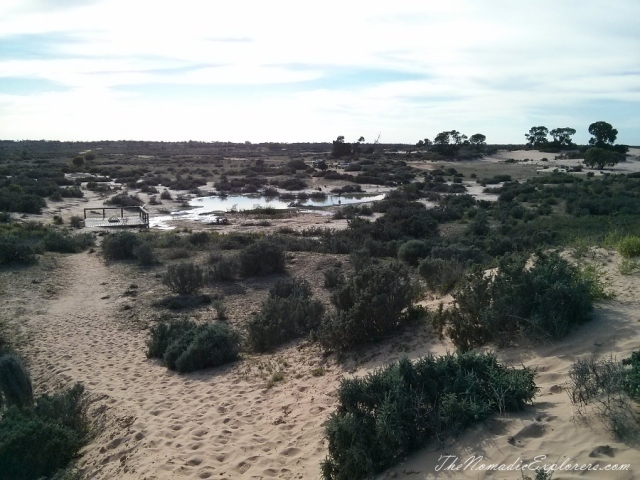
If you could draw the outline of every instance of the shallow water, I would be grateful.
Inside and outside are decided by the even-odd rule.
[[[171,220],[184,219],[210,224],[215,224],[217,219],[220,215],[233,210],[238,211],[249,210],[268,207],[278,209],[289,209],[293,201],[287,201],[262,196],[233,195],[225,197],[199,197],[188,202],[192,209],[173,212],[169,215],[151,217],[150,222],[151,228],[169,230],[176,228],[170,225]],[[295,200],[297,207],[326,207],[370,202],[384,199],[385,194],[364,194],[327,195],[326,199],[320,200],[309,199],[305,201]],[[332,215],[331,211],[327,211],[326,215]]]
[[[198,214],[214,212],[221,212],[250,210],[260,208],[265,208],[286,209],[291,207],[294,201],[296,206],[309,207],[324,207],[362,203],[381,200],[385,197],[385,194],[364,194],[327,195],[326,199],[319,199],[295,200],[291,201],[283,200],[261,196],[237,195],[232,195],[225,197],[216,196],[195,198],[188,203],[193,207],[202,207],[202,210],[199,209]]]

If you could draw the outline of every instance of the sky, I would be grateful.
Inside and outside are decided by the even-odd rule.
[[[584,144],[589,140],[588,126],[595,121],[608,121],[619,131],[617,143],[640,146],[640,3],[636,0],[543,0],[524,2],[509,0],[385,1],[179,0],[0,0],[0,140],[128,140],[268,142],[328,142],[340,135],[353,142],[363,135],[368,142],[413,143],[453,128],[469,136],[482,132],[490,143],[525,143],[524,135],[533,126],[576,128],[575,142]]]

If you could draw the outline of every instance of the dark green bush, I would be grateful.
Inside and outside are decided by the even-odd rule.
[[[30,406],[33,402],[33,390],[30,375],[20,358],[11,354],[0,357],[0,408],[5,402],[8,407],[15,406],[19,408],[24,408]]]
[[[130,195],[126,193],[122,193],[110,198],[104,202],[107,205],[113,205],[123,207],[136,206],[140,206],[145,203],[136,195]]]
[[[131,232],[119,232],[114,234],[110,234],[103,239],[102,246],[103,253],[106,259],[111,260],[118,260],[131,259],[135,258],[135,249],[140,245],[140,240],[137,235]]]
[[[420,358],[414,363],[405,358],[363,378],[342,380],[338,393],[339,403],[337,410],[330,418],[325,430],[330,454],[322,464],[322,476],[328,480],[356,480],[372,476],[397,463],[409,453],[423,446],[433,439],[441,441],[448,435],[456,435],[468,426],[493,414],[520,410],[533,399],[538,390],[534,382],[535,372],[527,367],[519,370],[500,364],[492,354],[467,353],[438,357],[429,356]]]
[[[15,235],[0,235],[0,264],[31,264],[37,262],[36,250],[31,242],[29,242]]]
[[[85,413],[83,385],[78,384],[64,392],[50,396],[44,395],[36,399],[34,406],[21,409],[12,406],[4,413],[0,422],[0,477],[4,480],[33,480],[51,477],[59,468],[63,468],[78,455],[79,451],[87,441],[88,425]]]
[[[311,298],[311,289],[308,281],[292,278],[279,279],[270,290],[268,298],[263,302],[261,311],[250,320],[247,326],[248,334],[248,343],[253,350],[261,352],[270,350],[290,340],[304,336],[318,328],[325,308],[320,301]]]
[[[136,246],[133,252],[139,264],[143,266],[150,266],[158,263],[158,259],[154,249],[150,242],[143,242]]]
[[[223,323],[215,323],[204,327],[200,329],[182,354],[176,359],[175,366],[177,371],[182,372],[189,372],[201,369],[219,366],[234,361],[238,359],[240,339],[239,334]]]
[[[399,247],[398,252],[398,258],[403,261],[413,266],[417,265],[419,261],[429,255],[430,249],[426,242],[419,240],[410,240]]]
[[[169,345],[174,339],[179,337],[185,332],[194,328],[196,324],[194,322],[184,319],[180,319],[169,322],[160,322],[150,329],[150,336],[147,342],[147,358],[162,358]]]
[[[162,358],[169,369],[187,372],[217,366],[234,361],[238,358],[240,339],[239,334],[224,323],[201,325],[189,320],[182,319],[170,322],[162,322],[151,328],[149,340],[147,342],[147,357],[152,358]]]
[[[335,313],[325,316],[318,333],[320,342],[327,348],[347,348],[357,344],[370,342],[382,338],[411,319],[410,308],[419,291],[412,280],[406,267],[397,261],[390,264],[370,265],[351,276],[332,293],[331,301],[336,309]]]
[[[240,266],[240,272],[243,277],[263,275],[274,273],[280,273],[285,271],[285,251],[279,244],[270,239],[263,239],[244,248],[239,254],[238,258]]]
[[[446,330],[456,347],[466,350],[491,341],[503,346],[514,340],[516,336],[523,335],[528,338],[547,339],[559,339],[565,336],[573,326],[589,321],[595,292],[599,290],[592,285],[597,279],[583,275],[581,271],[555,253],[547,254],[538,253],[536,260],[531,268],[526,267],[528,256],[507,256],[502,258],[498,269],[493,277],[479,269],[469,274],[464,282],[454,292],[454,306],[436,317],[435,323],[441,334]]]
[[[225,256],[219,255],[215,259],[211,255],[209,262],[212,264],[208,272],[208,279],[215,282],[224,281],[232,281],[237,277],[239,269],[239,263],[236,256]]]
[[[323,272],[324,278],[324,286],[328,289],[332,289],[338,287],[344,280],[344,276],[339,269],[334,267]]]
[[[180,295],[191,295],[197,292],[204,284],[204,274],[201,268],[192,263],[183,263],[169,266],[166,273],[163,278],[163,283],[173,292]]]
[[[50,230],[43,238],[43,243],[44,247],[47,251],[63,253],[75,253],[78,249],[77,245],[73,237],[64,234],[56,230]]]

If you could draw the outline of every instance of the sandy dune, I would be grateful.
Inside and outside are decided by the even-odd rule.
[[[429,353],[442,354],[453,347],[433,337],[428,330],[409,332],[395,340],[364,350],[339,366],[313,345],[296,343],[272,355],[254,356],[224,368],[179,376],[145,357],[145,331],[130,324],[120,298],[132,281],[92,253],[58,257],[48,272],[36,267],[15,273],[7,271],[1,273],[3,311],[28,341],[22,349],[30,364],[34,382],[41,391],[82,381],[93,397],[92,416],[103,424],[102,433],[85,448],[78,465],[87,478],[103,479],[236,478],[320,478],[319,464],[327,452],[323,439],[323,424],[336,406],[335,392],[341,378],[348,374],[362,375],[403,355],[413,358]],[[495,418],[466,431],[456,442],[428,446],[379,478],[421,478],[520,479],[519,472],[484,473],[479,471],[435,472],[441,454],[456,455],[463,461],[471,455],[483,455],[486,461],[510,464],[518,459],[529,461],[538,455],[547,455],[548,461],[630,463],[630,472],[555,473],[554,479],[632,479],[640,476],[640,451],[615,440],[596,418],[578,416],[564,389],[570,366],[576,359],[591,355],[625,357],[640,347],[638,332],[640,275],[622,276],[615,269],[620,260],[617,254],[598,250],[589,258],[607,271],[607,284],[617,292],[617,299],[600,304],[593,321],[576,330],[565,341],[537,346],[525,345],[496,352],[506,362],[538,368],[540,393],[533,406],[520,414]],[[268,389],[265,383],[272,371],[285,371],[285,380]],[[313,376],[311,372],[322,365],[325,375]],[[608,445],[607,454],[591,452]]]

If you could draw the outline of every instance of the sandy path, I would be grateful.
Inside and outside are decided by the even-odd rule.
[[[60,275],[63,287],[58,297],[50,302],[45,311],[30,318],[28,328],[35,333],[29,353],[35,384],[47,384],[54,378],[63,383],[82,381],[107,412],[107,425],[103,433],[86,448],[79,465],[88,478],[273,478],[319,478],[319,462],[327,454],[322,439],[322,425],[335,399],[328,392],[334,392],[338,374],[330,372],[321,377],[304,376],[267,390],[263,381],[247,373],[247,362],[188,375],[178,375],[145,357],[145,335],[123,327],[113,300],[127,285],[126,279],[117,278],[96,255],[80,254],[64,257]],[[312,367],[297,364],[296,351],[282,360],[302,373]]]

